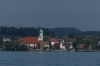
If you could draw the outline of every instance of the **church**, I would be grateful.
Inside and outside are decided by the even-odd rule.
[[[39,31],[39,36],[37,37],[25,37],[21,43],[22,46],[23,44],[28,46],[29,48],[34,49],[39,49],[39,46],[40,44],[43,40],[43,30],[41,28]]]

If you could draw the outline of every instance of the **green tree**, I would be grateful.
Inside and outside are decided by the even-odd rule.
[[[22,45],[21,48],[22,51],[27,51],[29,49],[26,45]]]
[[[67,35],[70,37],[68,38],[75,38],[75,36],[76,35],[72,34]]]
[[[7,51],[20,51],[21,47],[19,42],[9,41],[11,42],[6,43],[5,46]]]

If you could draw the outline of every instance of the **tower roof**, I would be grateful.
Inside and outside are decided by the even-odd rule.
[[[43,33],[43,30],[41,29],[38,31],[41,33]]]

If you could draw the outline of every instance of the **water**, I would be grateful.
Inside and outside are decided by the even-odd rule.
[[[0,55],[0,66],[100,66],[100,53],[98,52],[2,52],[1,50]]]

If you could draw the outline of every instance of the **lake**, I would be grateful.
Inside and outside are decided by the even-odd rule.
[[[98,52],[5,52],[1,51],[0,54],[0,66],[100,66],[100,53]]]

